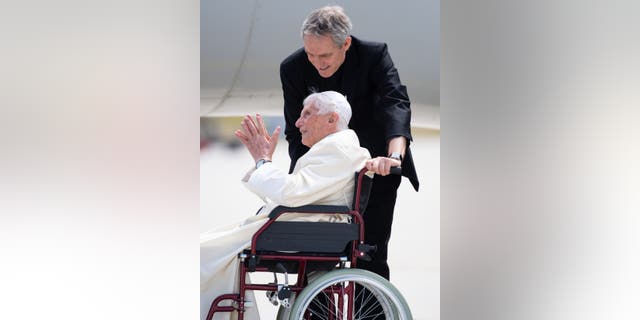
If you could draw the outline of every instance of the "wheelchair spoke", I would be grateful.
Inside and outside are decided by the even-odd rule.
[[[314,298],[307,310],[312,319],[385,319],[385,314],[383,309],[375,294],[362,286],[353,284],[352,288],[357,288],[353,295],[348,294],[351,283],[347,282],[341,283],[334,283]],[[350,296],[352,297],[354,306],[353,317],[347,317],[347,313]]]
[[[343,269],[330,272],[313,281],[299,294],[293,307],[292,307],[290,320],[305,320],[316,319],[339,320],[372,320],[387,319],[412,320],[411,314],[407,304],[398,291],[385,279],[368,271],[357,269]]]
[[[313,319],[319,318],[320,319],[344,319],[343,311],[340,307],[340,301],[344,301],[346,295],[343,284],[335,283],[315,297],[307,310],[309,312],[313,315]]]
[[[359,287],[359,290],[357,290],[356,297],[354,298],[356,310],[353,311],[355,312],[354,319],[372,319],[380,315],[384,315],[382,308],[380,304],[373,293],[367,289],[363,287]]]
[[[321,319],[328,319],[327,317],[333,310],[333,297],[329,297],[325,292],[322,297],[317,297],[312,301],[312,305],[306,310],[311,313],[316,317],[321,317]]]

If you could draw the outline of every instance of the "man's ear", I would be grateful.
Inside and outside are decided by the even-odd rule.
[[[338,121],[339,117],[338,113],[334,112],[330,115],[328,122],[330,123],[334,123]]]
[[[344,50],[347,51],[350,47],[352,40],[351,36],[348,36],[345,40],[344,44],[343,45]]]

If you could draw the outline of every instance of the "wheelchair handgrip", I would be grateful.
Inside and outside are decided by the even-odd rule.
[[[390,174],[397,175],[401,175],[402,171],[402,168],[399,166],[395,167],[391,167],[390,170]]]

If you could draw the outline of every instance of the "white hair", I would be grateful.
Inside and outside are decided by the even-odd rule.
[[[310,94],[303,102],[304,107],[312,102],[317,109],[319,114],[325,114],[331,112],[336,112],[339,117],[337,125],[337,130],[343,130],[348,129],[348,124],[352,115],[351,107],[345,96],[340,93],[333,91],[326,91],[322,92],[318,92]]]

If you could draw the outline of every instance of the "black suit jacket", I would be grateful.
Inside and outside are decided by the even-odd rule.
[[[408,177],[417,192],[419,184],[409,145],[412,138],[410,130],[410,120],[411,116],[410,103],[406,88],[401,82],[398,73],[388,52],[386,44],[382,43],[363,41],[352,36],[352,43],[346,54],[346,58],[339,71],[342,76],[339,87],[328,86],[307,58],[304,48],[299,49],[286,58],[281,64],[280,71],[284,100],[284,112],[286,124],[285,135],[288,142],[291,161],[290,172],[294,167],[297,159],[309,149],[302,144],[300,133],[294,124],[299,117],[304,99],[313,92],[331,90],[345,94],[352,108],[352,117],[348,126],[355,131],[362,146],[368,149],[372,157],[387,156],[387,143],[392,137],[405,136],[408,142],[402,166],[402,175]]]

